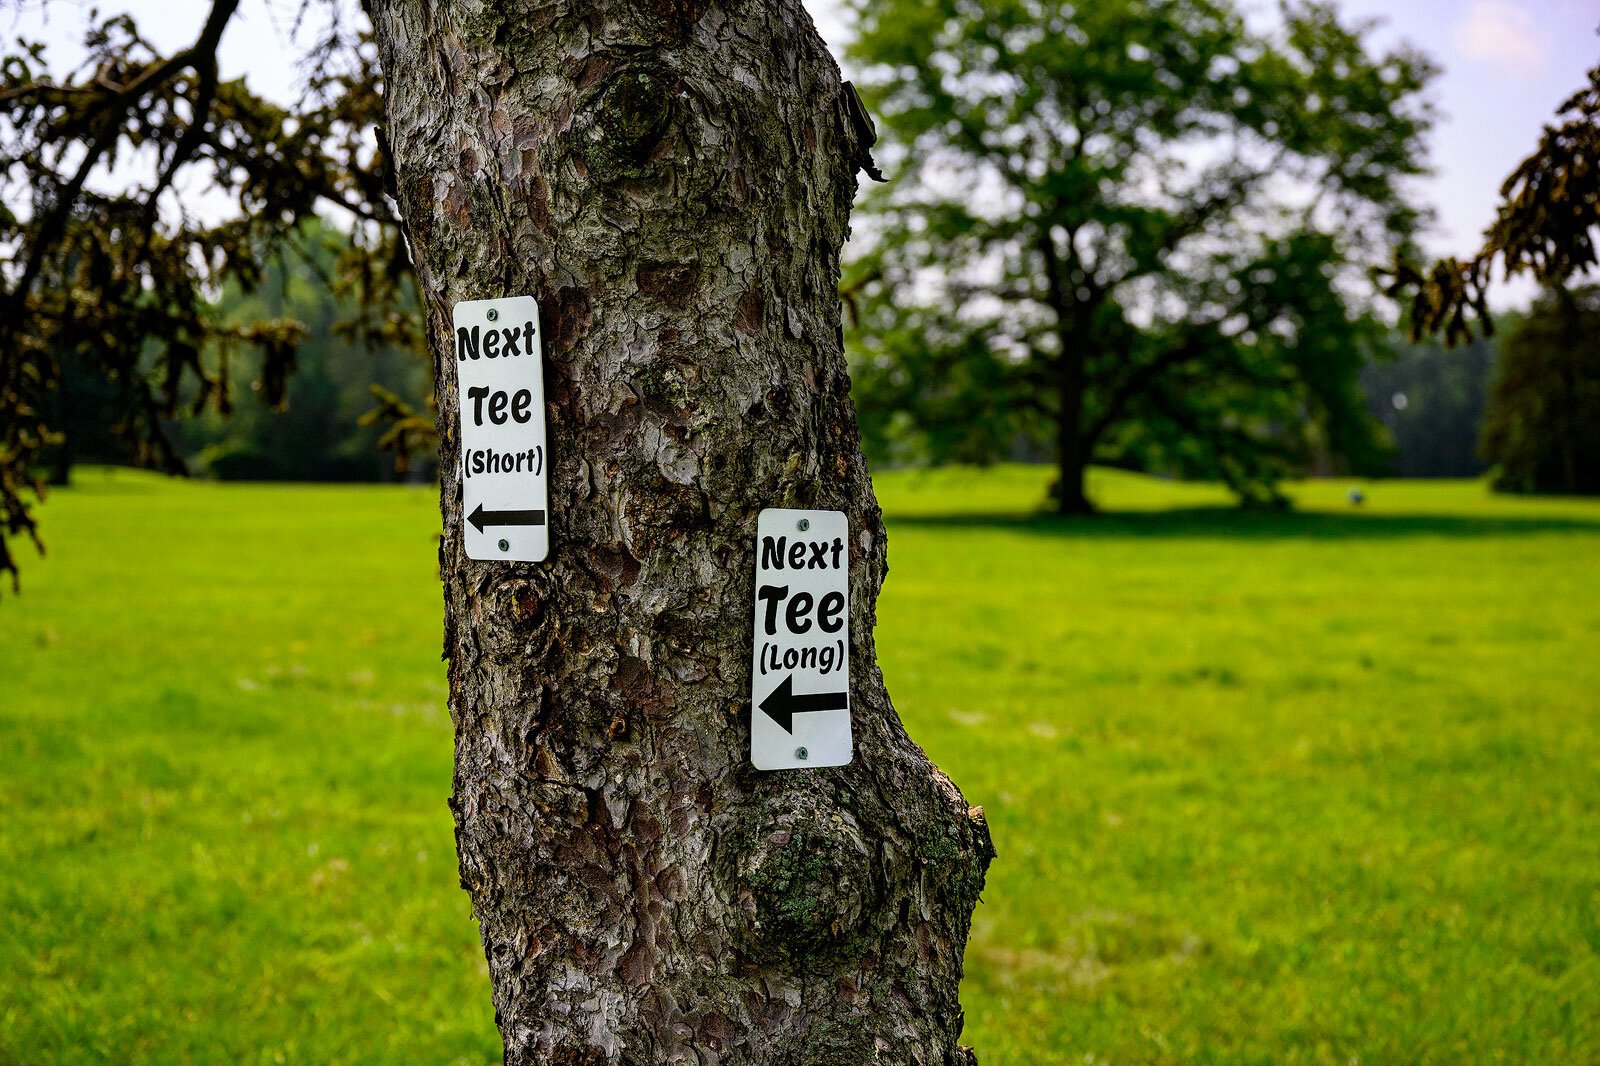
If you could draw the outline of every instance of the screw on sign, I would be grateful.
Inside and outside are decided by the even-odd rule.
[[[753,616],[751,762],[762,770],[836,766],[851,762],[849,641],[848,521],[842,511],[767,509],[758,516]]]

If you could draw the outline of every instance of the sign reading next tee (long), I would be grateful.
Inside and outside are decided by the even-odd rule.
[[[452,313],[459,402],[463,498],[463,538],[467,556],[474,560],[543,561],[548,555],[548,465],[542,363],[542,337],[536,300],[530,296],[456,303]]]
[[[848,520],[844,512],[827,510],[765,509],[758,518],[752,668],[751,756],[754,767],[764,770],[836,766],[852,760],[849,652]]]

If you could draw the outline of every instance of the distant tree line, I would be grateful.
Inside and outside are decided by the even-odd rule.
[[[1453,351],[1441,342],[1397,343],[1395,358],[1367,364],[1359,379],[1371,416],[1388,429],[1390,448],[1387,473],[1410,478],[1477,477],[1489,469],[1480,444],[1495,373],[1498,343],[1481,337],[1463,348]]]
[[[338,294],[329,282],[349,237],[329,224],[308,224],[293,250],[266,263],[263,282],[247,295],[237,286],[227,287],[217,302],[217,316],[226,323],[292,319],[306,328],[280,403],[268,403],[260,379],[228,380],[229,400],[222,410],[209,409],[194,417],[172,420],[165,430],[192,473],[228,480],[356,481],[431,480],[435,469],[431,452],[397,460],[394,449],[383,447],[394,425],[393,410],[419,412],[431,426],[429,368],[414,352],[396,346],[355,344],[338,326],[356,316],[351,296]],[[74,464],[129,462],[127,439],[114,428],[131,413],[122,409],[130,399],[95,368],[69,356],[63,359],[56,415],[64,439],[46,458],[52,481],[65,483]],[[210,366],[220,365],[219,351],[204,355]],[[374,417],[387,409],[391,418]]]
[[[380,481],[431,479],[435,470],[430,451],[422,449],[409,467],[381,446],[395,419],[370,417],[390,403],[427,416],[429,386],[426,366],[406,349],[351,344],[337,328],[355,312],[326,283],[346,235],[321,223],[309,228],[300,249],[265,266],[266,281],[249,295],[231,287],[218,299],[219,314],[228,321],[294,318],[308,330],[280,405],[267,404],[258,380],[232,381],[231,415],[208,411],[195,418],[174,421],[167,429],[192,472],[225,480]],[[1502,333],[1454,350],[1437,341],[1392,341],[1394,356],[1367,362],[1358,380],[1369,416],[1388,430],[1389,446],[1369,471],[1405,477],[1475,477],[1490,469],[1484,437],[1503,339],[1518,337],[1526,314],[1501,317]],[[1040,462],[1053,460],[1052,428],[1045,422],[999,412],[967,412],[994,420],[984,432],[1010,436],[996,451],[967,455],[960,444],[972,430],[956,412],[914,424],[875,388],[882,378],[867,373],[855,391],[873,461],[885,466],[918,465],[942,459],[979,460],[1000,457]],[[64,440],[48,454],[52,481],[65,482],[74,463],[127,463],[126,440],[114,430],[127,398],[99,372],[64,357],[56,414]],[[1496,421],[1493,442],[1503,450],[1514,441],[1526,449],[1528,412],[1526,401]],[[1532,488],[1526,461],[1513,461],[1514,472],[1500,480],[1506,488]],[[953,391],[973,399],[990,392],[977,383]],[[951,438],[948,449],[928,440],[942,426]],[[1524,370],[1516,382],[1545,380]],[[1516,346],[1526,364],[1530,343]],[[1151,473],[1182,473],[1154,465]],[[1554,336],[1539,326],[1537,338]]]
[[[1582,442],[1584,426],[1600,426],[1587,366],[1599,365],[1600,313],[1595,290],[1557,291],[1542,297],[1533,311],[1499,316],[1500,331],[1453,349],[1442,341],[1391,339],[1392,357],[1372,358],[1360,370],[1359,387],[1369,417],[1387,429],[1387,444],[1364,472],[1414,478],[1477,477],[1492,469],[1501,490],[1590,492],[1600,453]],[[181,457],[195,474],[226,480],[357,481],[431,480],[435,472],[431,449],[385,448],[398,420],[412,417],[430,425],[428,368],[406,348],[353,344],[338,328],[356,312],[326,283],[347,236],[331,225],[311,225],[295,254],[278,257],[264,268],[266,281],[248,295],[231,286],[217,302],[224,321],[294,319],[307,330],[281,404],[268,404],[258,380],[231,381],[230,414],[211,410],[166,427]],[[881,375],[862,374],[855,393],[871,458],[881,466],[921,465],[942,460],[981,461],[1002,457],[1039,463],[1053,460],[1053,429],[1046,420],[1018,417],[1002,408],[1003,393],[966,381],[949,392],[967,399],[937,418],[924,409],[917,421],[880,389]],[[51,481],[65,484],[74,465],[128,463],[126,437],[116,431],[128,395],[67,352],[54,401],[63,442],[47,454]],[[967,455],[968,416],[990,420],[984,432],[997,446]],[[1120,466],[1179,476],[1185,471],[1125,459]],[[1313,455],[1303,472],[1318,469]]]

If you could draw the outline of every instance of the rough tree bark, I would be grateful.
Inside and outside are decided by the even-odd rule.
[[[985,823],[902,730],[874,664],[874,601],[885,570],[885,536],[859,445],[839,332],[838,267],[863,139],[832,61],[798,0],[526,2],[372,0],[384,71],[397,193],[427,302],[440,409],[446,650],[457,752],[453,800],[462,880],[480,921],[507,1063],[964,1063],[958,988],[970,918],[992,852]],[[855,762],[838,769],[761,773],[749,766],[749,666],[756,515],[763,506],[838,508],[849,514]],[[480,563],[464,558],[450,309],[460,299],[536,295],[546,328],[552,556],[543,564]]]

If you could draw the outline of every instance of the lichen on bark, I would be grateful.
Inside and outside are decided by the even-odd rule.
[[[992,849],[983,819],[905,734],[874,664],[873,612],[885,568],[885,535],[859,446],[839,333],[838,270],[863,143],[836,68],[796,0],[566,3],[374,0],[400,206],[428,307],[439,395],[446,640],[456,757],[452,799],[462,878],[480,925],[508,1063],[959,1063],[961,953]],[[756,514],[769,505],[838,508],[850,516],[852,764],[835,769],[762,773],[749,766],[749,653]],[[479,563],[464,558],[449,309],[460,300],[527,294],[538,298],[544,325],[551,481],[551,557],[542,564]]]

